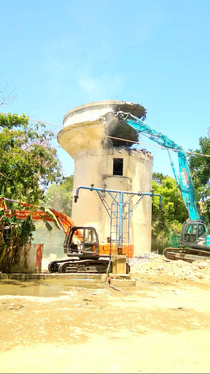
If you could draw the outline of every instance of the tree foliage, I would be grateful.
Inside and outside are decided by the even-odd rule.
[[[199,140],[200,149],[195,150],[196,155],[191,154],[189,160],[191,173],[196,191],[198,200],[203,200],[208,197],[209,197],[210,193],[210,140],[206,137],[201,137]],[[202,155],[209,155],[209,157],[206,157]]]
[[[182,224],[188,217],[187,210],[185,206],[180,192],[176,185],[176,181],[172,178],[159,173],[153,173],[153,189],[154,193],[159,193],[162,197],[162,211],[159,210],[159,203],[158,198],[154,198],[153,208],[152,223],[152,249],[162,251],[162,249],[168,245],[170,241],[170,238],[174,237],[180,233]]]
[[[190,163],[190,168],[193,181],[197,198],[197,201],[201,201],[201,211],[207,223],[210,222],[210,139],[206,137],[201,137],[199,140],[200,149],[195,150],[196,155],[190,155],[189,161]]]
[[[61,179],[61,164],[57,157],[57,150],[51,146],[51,141],[54,137],[53,132],[47,130],[45,125],[41,123],[30,125],[27,117],[23,114],[22,116],[14,115],[8,113],[7,115],[0,115],[0,156],[1,160],[0,167],[0,195],[17,200],[21,200],[33,204],[37,204],[39,200],[43,199],[45,191],[49,184],[53,182],[58,183]]]
[[[16,264],[20,256],[21,252],[23,248],[26,243],[30,244],[32,239],[32,233],[35,229],[35,226],[30,217],[30,215],[25,218],[27,219],[22,220],[18,220],[15,216],[11,217],[6,216],[3,209],[0,209],[0,267],[3,272],[7,272],[10,271],[11,267]],[[27,251],[24,255],[27,256]]]
[[[46,195],[46,197],[47,205],[56,210],[61,211],[70,216],[71,216],[72,208],[72,201],[73,179],[73,175],[69,176],[71,177],[64,177],[60,184],[59,185],[55,185],[51,184],[48,189]]]
[[[73,174],[69,177],[65,177],[59,185],[51,184],[48,189],[46,193],[45,201],[45,205],[49,206],[54,209],[62,212],[70,216],[72,211],[72,201],[73,179]],[[55,224],[51,232],[47,231],[43,223],[38,221],[36,224],[36,230],[34,234],[33,233],[34,240],[38,243],[42,242],[44,236],[44,252],[45,256],[52,254],[54,254],[61,259],[64,255],[63,245],[65,238],[65,233],[61,230],[56,230]]]
[[[40,220],[41,226],[43,230],[42,241],[53,228],[55,228],[56,232],[60,232],[60,225],[56,217],[52,211],[47,207],[42,207],[30,206],[26,208],[29,213],[24,219],[18,219],[15,212],[23,210],[24,212],[26,207],[17,202],[11,201],[10,204],[7,200],[7,205],[6,210],[4,205],[0,205],[0,267],[3,272],[11,270],[12,266],[18,264],[19,259],[24,255],[24,259],[27,263],[27,256],[30,249],[30,245],[34,239],[34,232],[32,235],[32,232],[36,231],[36,227],[35,222],[32,218],[34,211],[40,210],[45,213],[45,216],[48,216],[52,221],[48,222],[44,216],[40,215]],[[52,242],[52,236],[51,238],[51,244]],[[62,230],[63,236],[64,234]]]

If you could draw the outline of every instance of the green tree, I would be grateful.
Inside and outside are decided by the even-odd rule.
[[[4,272],[10,271],[13,263],[14,265],[16,261],[19,257],[21,251],[25,243],[31,243],[32,237],[32,233],[35,229],[35,226],[31,220],[29,215],[25,220],[19,220],[17,221],[15,217],[10,218],[5,216],[3,211],[0,207],[0,269]]]
[[[62,212],[70,216],[72,211],[72,201],[73,179],[73,174],[69,177],[65,177],[59,185],[51,184],[48,189],[46,193],[45,201],[46,201],[45,205]],[[41,222],[36,222],[36,231],[33,235],[34,239],[37,243],[43,242],[44,237],[44,256],[48,256],[52,253],[57,255],[57,257],[62,258],[64,255],[63,245],[65,238],[65,233],[61,230],[56,230],[55,224],[50,232],[46,231],[45,225]]]
[[[188,217],[188,213],[183,201],[181,194],[179,190],[176,185],[176,181],[172,178],[168,176],[164,176],[159,173],[153,173],[153,191],[161,195],[162,197],[162,211],[159,210],[159,202],[158,198],[154,198],[153,208],[152,223],[152,249],[161,252],[163,248],[169,245],[172,245],[172,241],[176,239],[177,235],[180,233],[182,224]]]
[[[155,181],[159,186],[161,184],[163,179],[167,177],[165,176],[161,173],[155,172],[152,174],[152,178],[154,182]]]
[[[58,159],[56,149],[52,146],[52,142],[54,135],[52,131],[48,131],[44,124],[38,123],[32,126],[25,115],[20,116],[8,113],[7,115],[0,114],[0,195],[11,199],[23,201],[32,204],[38,204],[43,200],[46,190],[50,183],[58,183],[62,180],[61,169],[61,165]],[[27,256],[25,244],[30,244],[33,239],[32,231],[36,230],[34,222],[31,221],[30,214],[25,220],[17,220],[15,216],[10,217],[6,216],[4,210],[0,206],[0,266],[2,271],[9,271],[12,265],[16,263],[21,253]],[[0,105],[6,105],[14,99],[13,94],[7,93],[7,85],[2,89],[0,86]],[[21,206],[15,207],[13,203],[8,202],[7,206],[11,209],[21,209]],[[50,225],[45,225],[48,229]],[[45,226],[45,236],[47,231]],[[56,220],[54,216],[55,222],[56,226]],[[28,208],[33,210],[34,208]]]
[[[196,149],[194,152],[198,154],[194,155],[190,155],[189,158],[190,168],[193,181],[197,198],[197,202],[198,201],[202,202],[202,213],[206,219],[207,222],[210,222],[210,139],[206,137],[201,137],[199,140],[200,149]],[[203,156],[204,155],[209,155],[209,157]]]
[[[60,184],[58,185],[51,184],[48,189],[46,193],[46,197],[47,205],[54,209],[62,212],[70,216],[71,216],[72,210],[72,201],[73,179],[73,175],[69,176],[71,177],[64,177]]]
[[[7,115],[0,115],[0,156],[1,160],[0,167],[0,195],[17,200],[22,200],[32,204],[36,204],[44,198],[44,194],[46,189],[50,183],[58,183],[61,179],[61,165],[58,159],[56,148],[52,147],[51,142],[54,137],[53,132],[47,130],[45,125],[41,123],[30,125],[27,117],[23,114],[22,116],[14,115],[8,113]]]
[[[210,190],[210,140],[206,137],[201,137],[199,140],[200,149],[195,150],[196,155],[193,154],[189,156],[189,161],[191,173],[196,191],[199,200],[203,200],[205,198],[209,196]],[[209,157],[206,157],[202,155],[209,155]]]
[[[37,239],[37,234],[31,233],[36,231],[35,221],[32,220],[31,214],[27,215],[25,219],[18,219],[14,213],[15,211],[20,210],[21,206],[18,202],[11,202],[9,207],[6,211],[1,204],[0,207],[0,269],[4,272],[10,271],[13,265],[17,264],[21,256],[26,260],[28,253],[30,249],[30,245],[34,239],[34,235]],[[48,231],[50,231],[54,228],[56,232],[60,233],[64,235],[63,231],[57,230],[60,226],[55,215],[48,208],[42,207],[37,208],[32,206],[27,208],[32,214],[34,209],[35,210],[39,209],[46,213],[53,221],[50,223],[40,216],[42,231],[41,242],[42,244],[46,237],[48,237]],[[55,246],[55,241],[53,237],[53,243]]]

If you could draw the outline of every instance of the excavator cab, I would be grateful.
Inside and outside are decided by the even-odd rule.
[[[104,273],[112,270],[112,266],[111,259],[107,257],[106,259],[100,259],[99,250],[99,242],[98,235],[95,228],[91,227],[78,227],[74,226],[69,228],[64,243],[64,253],[66,253],[69,258],[64,260],[59,260],[53,261],[48,264],[48,270],[52,273],[58,272],[65,273]]]
[[[93,227],[79,227],[75,226],[70,228],[66,236],[64,243],[64,253],[68,254],[66,255],[70,257],[73,253],[78,254],[98,253],[99,251],[99,241],[97,232],[95,228]],[[80,238],[82,235],[82,238],[78,239],[78,232],[80,233]]]
[[[202,221],[198,220],[193,221],[191,220],[187,220],[183,225],[181,235],[181,245],[186,246],[193,247],[193,245],[205,245],[207,240],[207,233],[205,224]]]
[[[163,255],[167,258],[171,260],[182,260],[186,261],[191,262],[198,260],[209,258],[210,254],[210,238],[208,234],[207,228],[203,221],[199,220],[192,220],[188,219],[183,225],[182,227],[180,244],[180,248],[165,248],[163,251]]]

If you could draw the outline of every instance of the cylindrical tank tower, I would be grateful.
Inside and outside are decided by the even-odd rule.
[[[114,113],[121,110],[132,114],[141,119],[145,119],[146,115],[146,110],[142,105],[121,101],[99,101],[80,106],[71,110],[64,116],[63,123],[63,128],[58,134],[58,142],[62,147],[74,160],[74,181],[73,194],[79,186],[89,186],[94,185],[94,187],[115,190],[137,192],[150,192],[152,188],[152,164],[153,158],[150,152],[146,151],[145,149],[135,148],[135,142],[138,143],[138,134],[134,129],[118,120]],[[73,203],[72,214],[72,218],[77,226],[94,226],[98,232],[101,244],[107,242],[107,237],[110,237],[110,218],[108,214],[96,192],[83,189],[80,193],[77,203]],[[151,251],[151,210],[152,201],[150,196],[144,196],[134,211],[129,221],[129,229],[131,241],[134,246],[134,255],[136,256]],[[105,197],[109,199],[105,193]]]

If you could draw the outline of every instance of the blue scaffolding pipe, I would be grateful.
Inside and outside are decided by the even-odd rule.
[[[129,236],[130,218],[136,208],[141,200],[144,196],[148,196],[152,197],[155,196],[159,197],[159,207],[161,208],[162,203],[162,199],[161,195],[152,192],[134,192],[115,190],[99,188],[91,186],[92,187],[81,186],[76,189],[76,193],[74,197],[74,202],[76,203],[79,197],[79,191],[82,189],[92,191],[96,191],[106,210],[110,218],[110,236],[112,231],[112,226],[113,216],[116,221],[116,235],[118,238],[118,245],[122,247],[123,241],[123,220],[128,219],[128,244],[129,242]],[[103,195],[104,193],[108,193],[108,194],[112,199],[111,205],[108,204]],[[138,196],[139,197],[136,203],[130,209],[130,203],[134,196]],[[128,206],[128,211],[124,213],[125,207]],[[112,208],[116,205],[116,211]],[[127,195],[127,199],[123,197]]]

